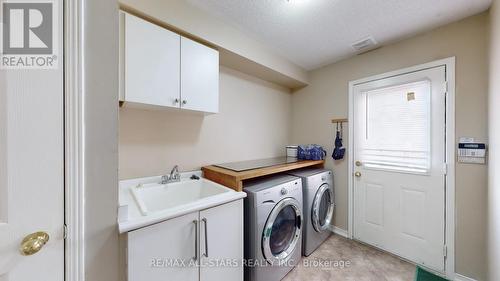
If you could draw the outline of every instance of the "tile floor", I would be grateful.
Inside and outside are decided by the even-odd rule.
[[[282,281],[328,281],[332,280],[347,281],[413,281],[415,270],[415,266],[394,256],[354,241],[346,239],[337,235],[332,235],[329,239],[322,244],[313,254],[303,259],[302,263],[298,266],[285,277]],[[309,266],[314,262],[320,261],[331,261],[331,265],[325,264],[319,267]],[[344,261],[344,267],[340,262]]]

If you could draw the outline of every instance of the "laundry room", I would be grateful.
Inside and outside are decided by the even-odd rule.
[[[0,281],[48,280],[53,281],[319,281],[342,280],[365,281],[500,281],[500,223],[499,151],[500,35],[500,0],[272,0],[61,0],[0,1],[4,23],[1,28],[0,77],[0,257]],[[13,65],[12,59],[28,59],[33,55],[54,65]]]
[[[470,163],[449,165],[447,174],[443,173],[443,163],[454,163],[457,143],[465,136],[475,138],[468,143],[484,143],[487,139],[486,35],[488,16],[483,12],[445,25],[423,26],[411,37],[395,41],[384,41],[376,34],[356,43],[360,50],[345,51],[347,59],[332,51],[329,64],[325,54],[303,53],[291,64],[280,57],[274,61],[260,60],[267,47],[247,37],[244,27],[228,28],[225,21],[246,5],[189,1],[169,5],[155,1],[122,0],[120,8],[120,63],[123,69],[120,75],[119,144],[119,223],[122,268],[129,280],[156,280],[165,276],[179,276],[178,280],[189,280],[189,276],[199,274],[202,279],[223,278],[261,281],[302,280],[307,276],[315,280],[346,280],[355,272],[368,280],[412,280],[420,271],[448,278],[456,273],[480,279],[485,276],[486,245],[481,231],[475,232],[469,229],[485,229],[486,165]],[[178,268],[151,269],[143,262],[150,256],[190,258],[202,264],[217,259],[245,260],[246,266],[183,270]],[[312,13],[324,5],[311,0],[309,4],[285,3],[274,6],[283,20],[295,12]],[[225,17],[211,13],[225,6],[234,8]],[[225,27],[224,32],[202,29],[202,23]],[[165,236],[171,240],[167,247],[159,247],[155,240]],[[168,7],[181,10],[192,17],[177,17]],[[155,47],[168,45],[179,57]],[[155,52],[165,53],[165,63],[159,64]],[[465,186],[473,181],[478,189],[472,194]],[[225,47],[241,48],[240,58]],[[243,57],[250,41],[255,52]],[[151,78],[163,71],[169,80]],[[346,3],[339,3],[338,9],[353,9]],[[322,266],[323,261],[345,266]],[[157,89],[171,94],[156,95]],[[480,218],[467,213],[473,209]],[[475,113],[463,118],[466,111]],[[251,8],[265,9],[263,4]],[[166,62],[176,61],[175,67]]]

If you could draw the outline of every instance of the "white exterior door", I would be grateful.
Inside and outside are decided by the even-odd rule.
[[[432,68],[355,85],[353,89],[354,167],[354,238],[385,250],[430,268],[444,272],[445,218],[445,163],[446,159],[445,120],[446,77],[445,66]]]
[[[59,24],[54,21],[58,33],[59,67],[55,69],[14,70],[0,70],[0,281],[64,281],[64,240],[63,235],[64,213],[64,177],[63,114],[62,13],[62,2],[60,2],[58,12]],[[32,255],[23,255],[20,248],[24,238],[28,235],[39,231],[48,234],[35,236],[24,244]],[[32,253],[42,245],[38,252]],[[45,245],[43,240],[48,239]]]

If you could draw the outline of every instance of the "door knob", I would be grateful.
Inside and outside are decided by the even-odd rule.
[[[356,161],[355,164],[357,166],[361,166],[362,165],[361,161]]]
[[[20,251],[22,255],[27,256],[35,254],[40,251],[43,247],[49,240],[49,235],[45,232],[43,232],[39,231],[41,232],[36,232],[28,235],[23,239],[20,245]]]
[[[357,177],[361,177],[361,173],[359,172],[355,172],[355,176]]]

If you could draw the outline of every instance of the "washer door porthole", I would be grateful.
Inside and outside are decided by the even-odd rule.
[[[318,190],[315,196],[312,207],[312,223],[315,231],[320,232],[326,231],[330,227],[331,221],[333,217],[334,207],[334,201],[333,192],[328,184],[324,183]]]
[[[264,255],[267,261],[274,265],[287,262],[296,248],[298,242],[301,238],[301,231],[302,219],[300,206],[297,200],[293,198],[285,198],[275,205],[268,218],[263,233],[262,240],[262,244]]]

